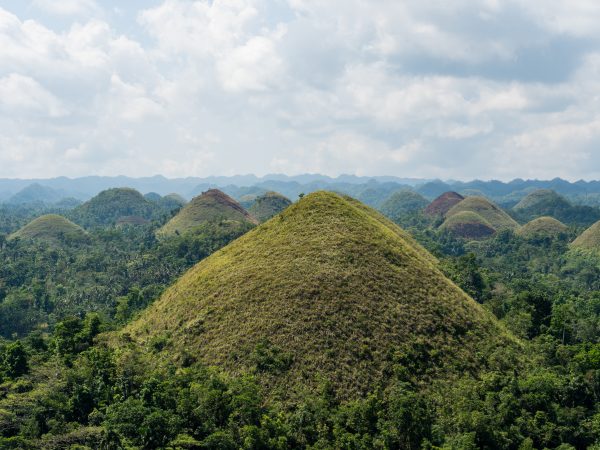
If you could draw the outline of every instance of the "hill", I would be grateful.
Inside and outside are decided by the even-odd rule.
[[[447,230],[456,236],[471,240],[478,240],[493,236],[496,232],[493,226],[477,213],[470,211],[462,211],[448,217],[439,228]]]
[[[516,233],[525,238],[531,238],[549,236],[555,236],[568,231],[568,227],[553,217],[544,216],[544,217],[537,218],[529,222],[518,229]]]
[[[392,364],[406,364],[413,375],[421,377],[479,369],[481,355],[513,341],[489,313],[446,278],[437,267],[437,261],[397,226],[380,214],[352,199],[328,192],[319,192],[309,195],[289,207],[276,218],[261,225],[193,267],[137,320],[122,331],[141,344],[163,341],[162,357],[180,361],[192,359],[236,373],[255,368],[272,397],[297,399],[305,389],[314,390],[324,377],[341,399],[363,394],[386,380]]]
[[[478,215],[482,218],[493,228],[498,231],[509,229],[515,230],[520,225],[506,213],[496,205],[485,198],[481,197],[468,197],[463,200],[451,208],[446,215],[447,219],[461,212],[472,212]]]
[[[464,199],[462,195],[452,191],[444,193],[431,202],[425,209],[424,212],[426,215],[433,216],[439,216],[444,217],[451,208]]]
[[[256,199],[248,211],[250,214],[260,222],[264,222],[287,208],[287,207],[293,203],[286,197],[276,192],[271,191],[257,197]]]
[[[413,191],[407,190],[402,190],[392,194],[392,195],[385,200],[379,209],[384,215],[393,221],[397,222],[403,216],[420,211],[427,206],[429,202],[421,195]]]
[[[595,251],[600,251],[600,220],[591,226],[587,229],[571,243],[571,247],[578,249],[584,250]]]
[[[151,219],[156,212],[156,205],[146,199],[142,194],[135,190],[130,188],[114,188],[103,191],[88,201],[74,209],[71,213],[70,216],[74,221],[86,227],[105,226],[115,225],[120,218],[133,216],[140,217],[147,220]]]
[[[179,234],[184,234],[191,231],[205,222],[212,222],[221,221],[258,224],[257,220],[253,217],[237,202],[226,194],[216,189],[211,189],[196,197],[186,205],[166,224],[156,234],[164,237]]]
[[[600,209],[588,206],[578,205],[573,205],[565,198],[554,191],[549,189],[539,189],[530,193],[514,206],[513,210],[519,220],[528,221],[538,217],[549,216],[568,224],[588,226],[600,219]]]
[[[54,214],[49,214],[37,218],[32,221],[11,235],[8,239],[14,239],[19,238],[25,240],[34,240],[50,242],[57,242],[65,240],[70,241],[80,241],[86,239],[87,235],[82,228],[62,216]]]
[[[531,211],[535,210],[544,211],[550,208],[554,209],[569,208],[571,205],[566,199],[552,190],[548,189],[538,189],[528,194],[516,204],[513,208],[516,211],[522,211],[527,210]]]
[[[49,187],[41,185],[38,183],[34,183],[24,188],[12,196],[7,201],[8,204],[26,204],[37,203],[52,204],[57,202],[66,196],[58,191]]]

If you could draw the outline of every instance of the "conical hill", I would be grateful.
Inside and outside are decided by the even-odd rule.
[[[73,210],[70,215],[74,221],[86,227],[108,226],[115,225],[120,218],[125,217],[140,217],[146,220],[151,219],[156,210],[156,206],[135,189],[127,188],[112,188],[101,192],[91,199]]]
[[[65,240],[78,241],[86,239],[88,234],[80,227],[62,216],[54,214],[48,214],[37,218],[32,221],[11,235],[9,239],[19,238],[25,240],[34,240],[52,242],[56,242]]]
[[[384,215],[394,221],[398,221],[402,217],[422,210],[429,204],[428,200],[418,193],[408,190],[402,190],[392,194],[392,195],[385,200],[379,209]]]
[[[496,232],[495,228],[486,220],[477,213],[470,211],[461,211],[447,218],[441,226],[440,228],[447,230],[454,235],[465,239],[474,240],[484,239],[493,236]]]
[[[245,210],[241,205],[228,195],[217,189],[211,189],[196,197],[187,204],[168,222],[158,231],[158,235],[164,237],[180,234],[184,234],[192,231],[204,223],[210,222],[222,221],[255,224],[259,222]]]
[[[430,374],[476,370],[488,351],[514,341],[497,323],[493,316],[452,283],[437,269],[437,261],[397,226],[378,213],[354,200],[333,193],[317,192],[306,196],[273,219],[256,228],[196,265],[123,332],[143,345],[164,338],[163,357],[182,361],[192,359],[236,373],[255,369],[273,397],[293,398],[304,390],[314,388],[326,378],[342,399],[363,394],[386,380],[392,364],[413,364],[412,373],[421,370]]]
[[[533,220],[524,225],[517,230],[517,234],[527,239],[539,237],[557,236],[568,231],[568,227],[557,219],[548,216],[544,216]]]
[[[439,216],[444,217],[450,209],[458,203],[465,199],[463,196],[453,191],[449,191],[441,195],[434,200],[425,208],[424,213],[430,216]]]
[[[588,228],[571,243],[571,247],[579,249],[597,252],[600,252],[600,220]]]
[[[480,216],[492,227],[498,231],[508,229],[516,230],[520,225],[504,211],[487,199],[483,197],[468,197],[463,200],[451,208],[446,214],[446,218],[450,218],[452,216],[461,212],[472,212]]]

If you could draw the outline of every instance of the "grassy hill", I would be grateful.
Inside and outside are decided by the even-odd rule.
[[[471,212],[477,214],[482,218],[493,228],[498,231],[509,229],[516,230],[520,225],[506,213],[496,205],[485,198],[481,197],[468,197],[463,200],[451,208],[446,215],[447,219],[461,212]]]
[[[248,212],[260,222],[264,222],[284,210],[293,203],[286,197],[276,192],[271,191],[257,197],[249,209]]]
[[[158,235],[164,237],[191,232],[196,228],[204,223],[221,221],[258,224],[257,220],[252,216],[237,202],[226,194],[216,189],[210,189],[194,199],[183,207],[179,212],[157,232]]]
[[[554,191],[549,189],[540,189],[532,192],[527,195],[516,204],[513,208],[515,211],[532,210],[544,210],[547,208],[567,208],[571,206],[569,202],[563,197]]]
[[[420,211],[428,205],[428,200],[421,195],[413,191],[407,190],[402,190],[394,193],[385,200],[379,209],[384,215],[396,223],[403,216]]]
[[[309,195],[289,207],[277,217],[256,228],[192,268],[138,319],[124,329],[124,333],[143,345],[161,341],[162,357],[182,361],[192,358],[209,365],[217,365],[233,374],[256,369],[262,383],[268,385],[270,395],[277,398],[298,398],[306,390],[314,390],[326,378],[341,399],[363,394],[386,380],[393,365],[404,364],[411,375],[421,379],[449,373],[460,373],[480,368],[481,356],[514,341],[488,312],[447,279],[438,269],[436,260],[397,226],[380,214],[352,199],[328,192],[318,192]]]
[[[571,247],[578,249],[592,251],[600,251],[600,220],[591,226],[587,229],[571,243]]]
[[[48,214],[35,219],[11,235],[9,239],[37,240],[49,242],[70,241],[79,241],[87,239],[87,235],[82,228],[62,216],[54,214]]]
[[[444,217],[451,208],[463,200],[464,198],[463,196],[453,191],[449,191],[444,193],[431,202],[425,209],[424,212],[426,215],[433,216],[439,216]]]
[[[525,238],[531,238],[549,236],[555,236],[568,231],[568,227],[553,217],[544,216],[544,217],[537,218],[527,223],[517,230],[517,234]]]
[[[578,205],[573,205],[565,198],[554,191],[549,189],[539,189],[530,193],[514,206],[513,210],[517,218],[523,222],[529,221],[538,217],[549,216],[567,224],[583,226],[588,226],[600,219],[600,209],[588,206]]]
[[[492,236],[496,233],[496,229],[486,220],[477,213],[470,211],[462,211],[447,218],[439,228],[447,230],[454,235],[465,239],[474,240],[484,239]]]
[[[107,226],[115,225],[120,218],[133,216],[140,217],[147,220],[152,218],[157,212],[157,207],[136,190],[129,188],[113,188],[101,192],[96,196],[76,208],[71,212],[70,217],[76,222],[86,227]]]

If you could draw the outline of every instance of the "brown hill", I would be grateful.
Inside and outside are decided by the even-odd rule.
[[[452,191],[450,191],[443,194],[438,197],[427,206],[424,211],[425,214],[431,216],[440,216],[444,217],[450,209],[465,198],[461,195]]]

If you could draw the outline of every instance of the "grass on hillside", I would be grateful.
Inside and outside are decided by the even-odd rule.
[[[516,233],[521,236],[527,238],[531,238],[543,236],[552,236],[567,232],[568,228],[565,224],[554,218],[547,216],[537,218],[529,222],[518,229]]]
[[[591,226],[587,229],[570,244],[574,248],[578,248],[584,250],[600,251],[600,220]]]
[[[478,214],[472,211],[462,211],[449,216],[440,227],[442,229],[446,229],[456,236],[468,239],[484,239],[493,236],[496,232],[495,228],[484,218]]]
[[[72,240],[80,241],[87,239],[87,233],[80,227],[62,216],[54,214],[48,214],[35,219],[11,235],[9,239],[19,239],[42,240],[47,241]]]
[[[366,393],[391,374],[387,371],[395,364],[405,365],[410,377],[424,379],[437,373],[477,370],[484,354],[514,341],[489,313],[447,279],[438,269],[436,260],[402,230],[380,214],[352,199],[328,192],[318,192],[307,196],[269,221],[253,230],[191,269],[137,320],[123,331],[148,347],[160,340],[163,357],[183,360],[196,359],[210,365],[218,365],[233,373],[256,370],[273,397],[286,398],[301,395],[302,389],[315,389],[323,378],[328,379],[342,398]]]
[[[505,212],[496,205],[485,198],[481,197],[467,197],[449,210],[446,217],[449,218],[463,211],[472,212],[482,217],[492,227],[498,231],[509,229],[515,230],[520,225]]]
[[[268,193],[258,196],[253,202],[248,211],[252,216],[262,223],[284,210],[293,203],[286,197],[276,192],[266,192]]]
[[[165,237],[193,232],[194,229],[206,222],[229,222],[233,221],[243,223],[250,223],[257,224],[256,219],[249,214],[239,203],[224,193],[216,189],[212,189],[196,197],[182,208],[174,217],[157,232],[157,236]]]

